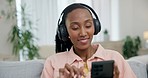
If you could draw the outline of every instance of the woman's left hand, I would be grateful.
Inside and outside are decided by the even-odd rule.
[[[119,73],[120,73],[117,66],[114,66],[114,71],[113,75],[114,73],[114,78],[119,78]]]

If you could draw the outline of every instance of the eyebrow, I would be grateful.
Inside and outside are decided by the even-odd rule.
[[[72,22],[71,24],[70,22],[70,25],[77,24],[78,25],[80,23],[76,22]]]
[[[79,22],[74,22],[70,23],[70,25],[76,24],[79,25]],[[90,21],[94,21],[92,19],[88,19],[84,21],[85,23]]]
[[[93,21],[93,19],[89,19],[85,21],[85,23],[91,21]]]

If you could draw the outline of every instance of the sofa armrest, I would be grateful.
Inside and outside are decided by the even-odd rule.
[[[146,65],[138,61],[134,60],[127,60],[127,61],[135,74],[137,77],[138,78],[147,78],[147,74]]]

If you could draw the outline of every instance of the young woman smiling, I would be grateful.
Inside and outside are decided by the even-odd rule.
[[[62,21],[59,23],[56,38],[56,42],[58,42],[58,39],[64,42],[60,44],[60,42],[57,44],[56,51],[61,53],[58,53],[47,58],[45,63],[43,71],[41,77],[44,78],[91,78],[91,66],[92,62],[109,60],[113,60],[115,61],[114,66],[114,78],[136,78],[135,74],[133,72],[128,64],[124,59],[118,52],[111,50],[104,49],[100,44],[93,44],[91,43],[94,35],[98,33],[99,33],[98,29],[96,30],[97,26],[98,28],[102,28],[98,26],[100,24],[98,18],[95,13],[96,18],[93,18],[92,12],[94,15],[94,11],[88,6],[84,4],[78,3],[74,3],[65,8],[62,13]]]

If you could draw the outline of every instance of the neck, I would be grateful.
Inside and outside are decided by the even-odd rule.
[[[82,49],[74,48],[74,52],[81,58],[82,58],[85,63],[95,52],[95,47],[94,49],[91,45],[88,49],[80,50]]]

